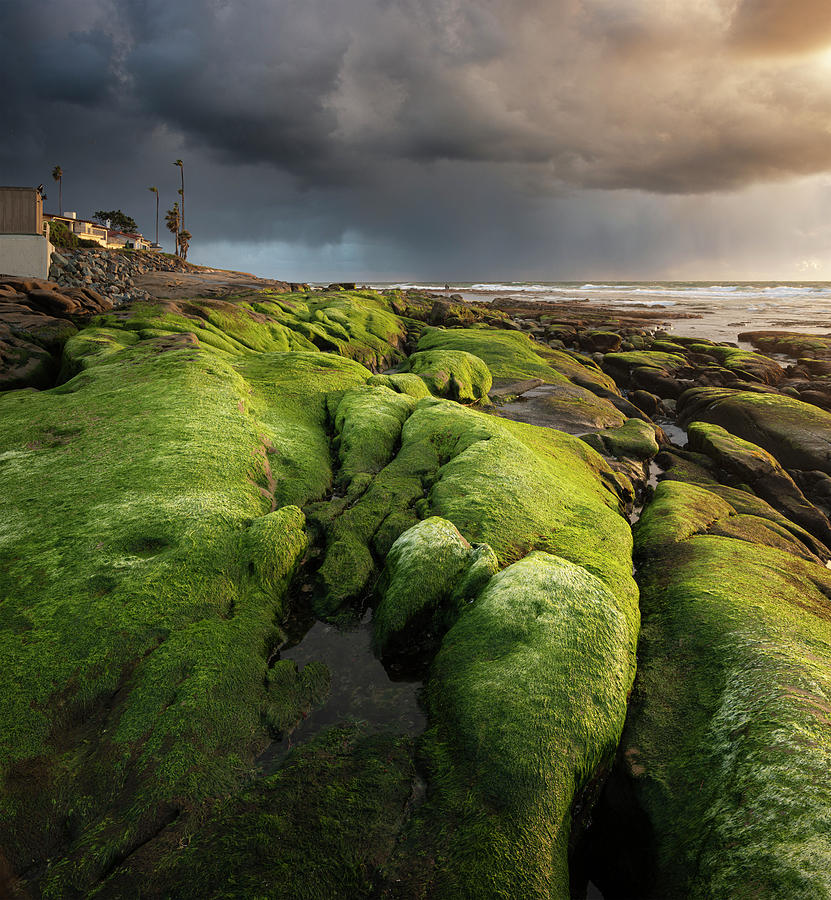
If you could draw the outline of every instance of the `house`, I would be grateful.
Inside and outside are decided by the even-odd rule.
[[[125,233],[88,220],[78,219],[76,212],[68,212],[61,215],[44,214],[44,220],[50,224],[59,223],[63,225],[80,239],[93,241],[108,249],[128,249],[145,250],[150,249],[151,243],[138,233]]]
[[[22,277],[47,278],[53,248],[48,239],[48,227],[45,223],[42,208],[42,197],[38,188],[5,186],[0,188],[0,274]]]

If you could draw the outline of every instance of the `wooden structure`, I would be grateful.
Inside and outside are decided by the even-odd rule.
[[[44,236],[43,206],[41,194],[36,188],[14,187],[0,187],[0,234],[37,235]]]

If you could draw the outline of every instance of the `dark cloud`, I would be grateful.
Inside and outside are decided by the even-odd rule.
[[[658,263],[669,237],[640,218],[632,235],[619,207],[642,210],[641,195],[700,195],[824,172],[831,162],[831,67],[803,54],[831,35],[831,15],[826,3],[757,0],[691,0],[676,5],[657,0],[302,0],[75,0],[0,0],[0,49],[5,81],[0,113],[9,130],[0,144],[0,181],[37,184],[59,163],[64,167],[64,204],[81,212],[121,206],[152,232],[150,184],[159,186],[166,206],[176,198],[178,156],[186,159],[189,227],[199,242],[291,245],[347,254],[377,250],[403,268],[407,260],[440,265],[498,263],[542,271],[593,241],[605,260],[621,265],[627,253]],[[604,226],[602,204],[615,211]]]

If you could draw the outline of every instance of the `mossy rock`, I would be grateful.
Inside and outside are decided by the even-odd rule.
[[[685,392],[679,403],[679,418],[686,423],[696,419],[721,426],[738,437],[758,445],[770,453],[787,469],[816,470],[831,474],[831,413],[787,396],[766,392],[736,391],[724,388],[692,388]]]
[[[759,446],[738,438],[719,426],[695,421],[688,426],[689,449],[704,453],[714,460],[718,467],[741,483],[749,485],[753,491],[773,505],[791,520],[806,529],[827,546],[831,546],[831,527],[826,516],[811,504],[787,472],[782,468],[774,457]]]
[[[406,360],[406,366],[409,371],[420,376],[434,395],[464,403],[487,402],[488,394],[492,385],[492,379],[489,369],[479,357],[465,351],[453,350],[432,350],[414,353]]]
[[[213,898],[297,900],[327,897],[374,898],[395,845],[416,778],[412,740],[409,736],[371,733],[366,727],[353,725],[330,729],[292,753],[275,774],[257,779],[237,796],[220,800],[198,819],[180,816],[153,843],[156,851],[153,860],[138,851],[116,869],[95,898],[133,897],[139,882],[145,896],[203,900]]]
[[[778,385],[785,376],[785,371],[779,363],[761,354],[721,345],[714,345],[706,348],[709,355],[714,356],[722,367],[735,373],[746,380],[756,380],[769,385]]]
[[[326,395],[362,384],[371,373],[354,360],[317,351],[233,353],[207,342],[164,338],[169,309],[152,316],[144,306],[146,339],[133,319],[83,331],[68,343],[83,371],[55,390],[10,392],[0,397],[0,515],[7,526],[0,537],[0,595],[4,596],[0,648],[8,689],[0,694],[0,760],[4,773],[0,843],[15,872],[51,857],[31,889],[56,896],[86,892],[177,808],[195,808],[238,785],[269,738],[264,713],[268,706],[267,659],[278,638],[276,625],[285,615],[288,583],[308,544],[299,505],[321,497],[333,486]],[[233,315],[227,346],[245,335]],[[40,790],[16,775],[37,768]]]
[[[685,353],[685,347],[676,342],[668,340],[655,340],[650,347],[650,352],[658,352],[676,355],[680,355]]]
[[[427,692],[432,726],[422,748],[433,790],[426,804],[419,809],[392,865],[393,878],[425,884],[426,891],[436,896],[495,897],[569,897],[568,848],[574,797],[611,761],[624,722],[634,646],[621,604],[598,579],[581,567],[545,553],[534,552],[494,577],[446,635],[434,664]]]
[[[611,401],[575,384],[563,383],[547,386],[499,407],[498,414],[503,417],[544,427],[553,428],[573,434],[582,434],[588,431],[622,425],[627,418]]]
[[[604,356],[603,366],[612,369],[627,372],[639,367],[648,367],[662,369],[670,372],[687,366],[686,358],[679,352],[665,352],[649,350],[637,350],[624,353],[609,353]]]
[[[329,693],[331,680],[331,674],[324,663],[317,661],[311,661],[298,671],[296,663],[291,659],[277,661],[268,671],[266,678],[269,696],[264,712],[265,720],[278,738],[287,734],[315,707],[322,705]]]
[[[402,426],[414,409],[417,401],[406,393],[398,393],[386,387],[362,385],[348,391],[338,399],[334,422],[341,465],[337,478],[340,483],[349,485],[355,476],[359,474],[370,476],[377,474],[392,458],[400,439]]]
[[[385,373],[371,376],[367,381],[367,385],[387,387],[399,393],[407,394],[417,400],[432,395],[423,378],[410,373]]]
[[[592,434],[584,435],[582,439],[599,452],[609,456],[629,458],[639,460],[650,460],[659,452],[659,446],[656,439],[655,427],[640,419],[630,418],[620,427],[602,430]]]
[[[831,761],[831,739],[827,724],[831,700],[831,624],[827,598],[831,592],[831,574],[826,567],[773,544],[717,533],[720,522],[733,529],[738,524],[723,500],[703,488],[662,481],[636,528],[644,614],[635,705],[622,744],[622,753],[655,841],[656,868],[650,897],[817,897],[831,894],[831,786],[826,775]]]
[[[739,335],[739,340],[749,342],[763,351],[782,353],[796,357],[823,358],[831,357],[831,338],[827,335],[818,335],[784,331],[763,331],[746,332]]]
[[[586,382],[599,384],[611,390],[616,390],[614,382],[598,370],[577,360],[569,353],[552,349],[532,340],[525,334],[519,332],[483,328],[473,329],[446,329],[427,328],[418,342],[418,351],[437,350],[452,350],[468,352],[482,359],[490,371],[495,383],[500,386],[536,378],[551,384],[566,383],[578,376]]]
[[[375,649],[382,657],[414,646],[426,653],[456,618],[465,602],[473,599],[491,576],[498,571],[498,560],[487,544],[474,549],[461,535],[453,524],[438,517],[430,517],[409,528],[395,542],[389,551],[378,591],[379,599],[373,614],[373,633]]]
[[[326,554],[319,571],[321,594],[317,612],[327,617],[365,592],[376,571],[371,550],[374,536],[391,516],[409,508],[421,519],[435,514],[453,523],[468,542],[489,544],[503,566],[520,559],[533,549],[546,550],[585,566],[619,595],[630,597],[629,615],[633,633],[637,632],[636,590],[631,578],[630,537],[627,524],[621,516],[616,478],[601,456],[577,438],[556,431],[504,420],[444,400],[421,400],[402,428],[400,449],[394,459],[376,477],[357,502],[328,526]]]

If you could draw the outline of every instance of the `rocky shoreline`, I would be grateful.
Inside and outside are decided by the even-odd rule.
[[[340,284],[318,289],[193,267],[164,269],[164,257],[86,253],[57,262],[55,282],[0,278],[0,656],[7,679],[0,695],[0,893],[14,897],[585,897],[590,883],[606,897],[831,897],[831,570],[831,338],[773,331],[743,334],[753,351],[721,343],[664,331],[668,312],[509,301],[477,304],[415,291],[373,291]],[[416,691],[422,713],[401,712]]]

